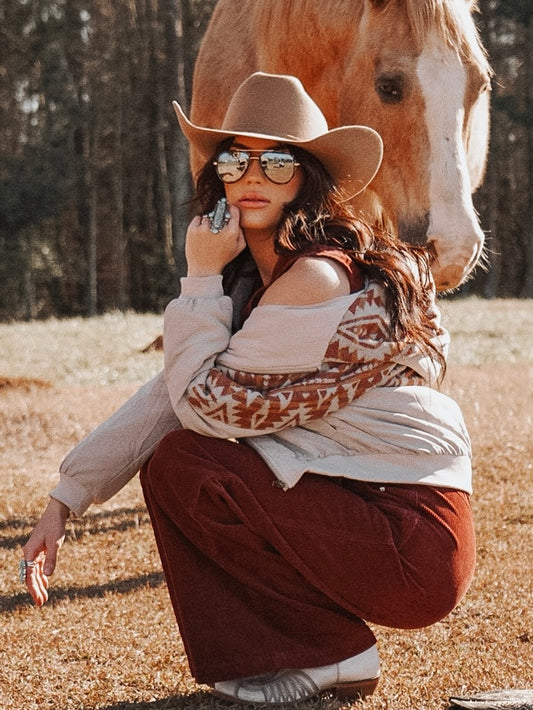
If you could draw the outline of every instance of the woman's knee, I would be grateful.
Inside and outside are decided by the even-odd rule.
[[[245,449],[240,444],[222,439],[207,437],[190,430],[180,429],[169,433],[160,441],[150,459],[143,468],[140,478],[145,493],[148,488],[160,497],[179,494],[181,499],[196,499],[203,486],[231,475],[237,453]]]
[[[183,453],[190,451],[194,444],[195,439],[198,435],[191,431],[186,429],[176,429],[163,437],[157,445],[150,459],[145,463],[140,472],[140,477],[141,485],[145,491],[147,487],[156,488],[165,484],[165,480],[167,476],[175,477],[175,468],[183,459]]]

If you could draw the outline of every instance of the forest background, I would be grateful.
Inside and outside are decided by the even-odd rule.
[[[216,0],[0,0],[0,321],[96,314],[114,310],[159,313],[177,289],[177,279],[183,272],[182,243],[189,210],[184,206],[190,191],[187,149],[172,113],[171,100],[176,98],[189,110],[195,56]],[[476,20],[493,68],[492,117],[490,152],[485,181],[474,197],[487,238],[488,270],[481,270],[453,296],[476,295],[483,297],[533,298],[533,3],[529,0],[480,0]]]

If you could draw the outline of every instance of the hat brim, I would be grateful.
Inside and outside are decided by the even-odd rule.
[[[213,155],[218,145],[226,138],[237,136],[263,139],[290,145],[296,145],[312,154],[320,160],[336,183],[343,191],[348,199],[363,191],[370,183],[378,171],[383,157],[383,143],[379,134],[369,127],[353,125],[335,128],[310,140],[304,141],[269,134],[229,131],[221,129],[207,128],[195,125],[188,119],[178,102],[174,101],[173,107],[182,131],[189,142],[206,161]]]

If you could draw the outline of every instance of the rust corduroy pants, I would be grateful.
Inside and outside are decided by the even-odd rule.
[[[376,641],[366,622],[400,628],[415,628],[432,624],[447,615],[465,594],[474,573],[475,543],[468,494],[420,485],[371,484],[307,473],[292,490],[285,491],[274,485],[274,475],[255,451],[244,444],[203,436],[181,429],[165,437],[140,475],[172,603],[194,677],[203,683],[239,678],[284,668],[306,668],[332,663],[362,652]]]

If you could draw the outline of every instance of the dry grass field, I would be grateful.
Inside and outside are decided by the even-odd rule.
[[[161,354],[140,352],[162,330],[160,317],[116,314],[93,319],[0,324],[0,541],[1,581],[0,708],[19,710],[222,710],[237,707],[214,699],[192,681],[170,607],[150,526],[137,478],[106,505],[91,508],[83,518],[70,522],[58,569],[52,580],[51,599],[42,609],[34,608],[16,576],[20,551],[56,480],[58,463],[75,443],[161,367]],[[444,321],[452,332],[453,343],[445,389],[461,403],[473,439],[475,479],[474,505],[478,542],[477,574],[467,597],[451,615],[431,628],[407,632],[375,627],[382,659],[382,679],[374,697],[348,705],[326,698],[299,704],[309,710],[448,709],[448,696],[499,688],[533,687],[532,561],[533,415],[533,304],[529,301],[469,300],[443,302]]]

